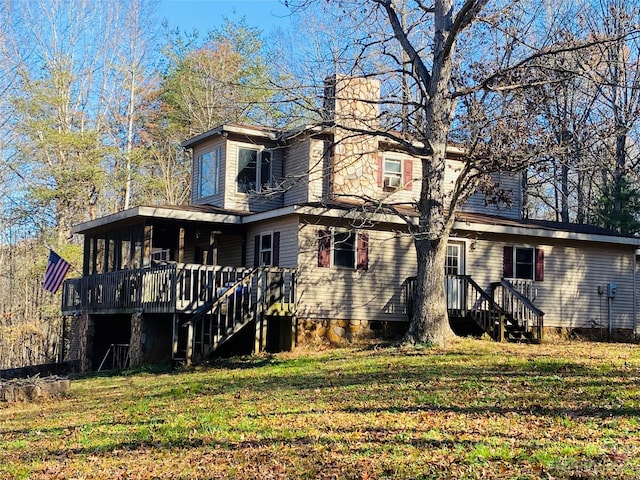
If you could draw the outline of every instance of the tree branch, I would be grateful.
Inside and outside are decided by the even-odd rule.
[[[431,80],[431,76],[420,56],[409,40],[401,22],[392,4],[392,0],[373,0],[373,2],[378,4],[384,8],[395,35],[395,36],[409,57],[409,59],[416,69],[418,76],[423,79],[425,85],[429,84]]]

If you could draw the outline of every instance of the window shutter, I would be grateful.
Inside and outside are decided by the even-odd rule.
[[[331,232],[327,230],[322,230],[318,232],[318,267],[330,267],[331,243]]]
[[[504,246],[503,255],[503,278],[513,278],[514,274],[513,255],[513,246]]]
[[[535,276],[534,280],[540,282],[544,280],[544,250],[537,248],[535,250]]]
[[[357,242],[356,261],[357,270],[368,270],[368,247],[369,243],[368,234],[364,233],[359,233],[357,236]]]
[[[272,262],[273,266],[279,266],[279,260],[280,238],[280,233],[281,232],[277,231],[273,233],[272,258]]]
[[[403,181],[405,190],[412,190],[412,186],[413,174],[412,169],[413,165],[413,161],[408,159],[404,161],[403,169],[404,175]]]
[[[378,174],[377,178],[378,184],[379,187],[383,187],[383,180],[384,166],[384,162],[382,154],[377,154],[378,164]]]
[[[254,239],[254,268],[259,266],[260,246],[260,236],[255,234]]]

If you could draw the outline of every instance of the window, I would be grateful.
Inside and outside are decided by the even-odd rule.
[[[254,267],[265,266],[279,266],[279,256],[280,232],[269,232],[267,233],[262,233],[254,236]]]
[[[273,243],[271,234],[260,235],[260,241],[259,262],[260,266],[268,266],[272,265],[272,249]]]
[[[318,266],[323,267],[330,267],[330,266],[355,269],[360,270],[368,270],[368,236],[366,233],[350,231],[336,231],[328,230],[319,232],[318,255]]]
[[[170,249],[154,248],[153,248],[151,252],[151,259],[154,261],[165,262],[170,261]]]
[[[395,159],[390,159],[386,158],[384,161],[383,184],[385,190],[392,190],[400,188],[402,185],[402,161]]]
[[[544,281],[544,253],[542,249],[538,248],[505,246],[503,258],[503,276],[506,278],[513,278],[540,281]]]
[[[243,148],[238,148],[238,155],[237,193],[242,193],[259,192],[266,187],[270,187],[272,175],[271,166],[271,151]]]
[[[356,252],[355,245],[355,233],[351,232],[335,232],[333,238],[333,265],[339,267],[354,268],[355,264],[355,256]]]
[[[203,197],[219,194],[219,184],[221,157],[221,147],[217,147],[214,151],[205,153],[198,157],[199,175],[198,196]]]
[[[378,184],[386,191],[392,191],[400,189],[407,190],[412,190],[413,178],[413,159],[409,158],[402,159],[387,157],[379,153],[378,158]]]
[[[515,248],[515,278],[526,279],[533,279],[534,265],[534,252],[532,248]]]
[[[461,255],[461,246],[457,244],[448,244],[447,247],[447,251],[445,263],[445,275],[457,275],[461,273],[460,257]]]

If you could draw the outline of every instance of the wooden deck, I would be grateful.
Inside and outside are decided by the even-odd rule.
[[[226,267],[179,263],[165,263],[139,269],[124,270],[66,280],[63,285],[62,300],[62,315],[70,315],[83,313],[117,314],[128,314],[140,311],[147,313],[192,313],[205,306],[210,305],[231,286],[257,270],[249,267]],[[295,269],[272,267],[262,267],[259,271],[279,278],[281,282],[282,297],[288,302],[292,302],[295,280]]]

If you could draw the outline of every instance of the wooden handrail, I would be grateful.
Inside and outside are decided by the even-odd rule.
[[[447,298],[447,306],[449,314],[471,316],[477,324],[493,338],[499,341],[504,340],[505,331],[520,327],[533,334],[535,340],[542,340],[542,319],[544,314],[540,309],[533,305],[531,301],[506,280],[492,284],[492,294],[488,293],[476,283],[470,275],[446,275],[445,288],[445,294]],[[405,282],[406,311],[409,321],[411,319],[415,294],[415,285],[416,277],[409,277]],[[502,286],[510,294],[510,302],[503,298],[502,302],[496,301],[495,290],[498,286]],[[450,295],[451,290],[456,284],[458,294]],[[521,310],[525,311],[527,315],[518,315]],[[514,308],[514,303],[518,303],[518,308]]]
[[[502,294],[499,302],[502,308],[507,311],[514,321],[519,326],[532,333],[535,340],[542,341],[543,335],[543,324],[544,312],[536,306],[510,282],[504,278],[499,282],[495,282],[491,284],[493,297],[495,298],[497,289],[502,288]]]
[[[505,279],[501,279],[501,281],[493,283],[492,286],[494,288],[498,286],[502,286],[506,289],[521,302],[530,310],[539,316],[543,316],[544,312],[534,305],[529,298],[523,295],[512,283]]]

